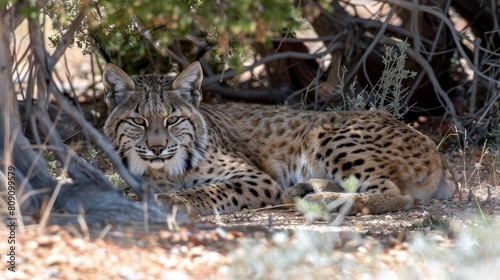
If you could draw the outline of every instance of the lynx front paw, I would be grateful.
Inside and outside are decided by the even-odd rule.
[[[355,200],[355,194],[337,193],[322,192],[320,193],[314,193],[306,195],[303,199],[308,202],[316,203],[324,207],[327,211],[331,213],[338,212],[340,208],[344,205],[348,207],[352,207]]]
[[[295,202],[295,198],[302,198],[308,195],[317,192],[311,184],[304,182],[306,183],[299,183],[294,185],[290,187],[285,190],[282,196],[282,199],[285,204],[294,204]]]

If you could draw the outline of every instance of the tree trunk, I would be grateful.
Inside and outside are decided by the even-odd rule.
[[[145,225],[152,222],[157,223],[164,223],[168,217],[167,213],[168,209],[157,206],[152,199],[151,192],[144,194],[145,203],[136,203],[126,198],[124,194],[103,177],[100,172],[90,165],[86,165],[85,169],[77,168],[83,161],[68,151],[56,133],[48,134],[50,144],[58,146],[57,152],[62,164],[67,163],[71,170],[67,170],[74,182],[62,185],[54,179],[48,171],[46,162],[41,155],[42,146],[34,147],[23,133],[13,82],[12,70],[14,63],[11,52],[10,37],[16,26],[17,11],[15,4],[12,7],[0,13],[0,30],[2,30],[0,40],[0,101],[3,117],[0,123],[0,167],[6,178],[9,170],[15,169],[15,195],[16,217],[20,217],[20,211],[24,214],[30,213],[35,216],[45,215],[39,211],[51,211],[52,215],[51,223],[78,223],[81,214],[88,225],[111,223],[117,224],[138,223]],[[36,68],[42,72],[31,77],[38,77],[38,89],[50,89],[52,65],[42,65],[38,64]],[[46,128],[52,125],[46,111],[40,110],[38,103],[31,113],[39,120],[38,125]],[[44,49],[31,49],[38,56],[38,63],[51,61]],[[3,178],[1,187],[6,191],[9,183]],[[66,107],[67,111],[77,111],[75,107]],[[49,209],[41,209],[48,202]],[[50,92],[39,92],[39,97]],[[31,47],[36,46],[37,42],[32,42]],[[30,26],[30,32],[36,26]],[[54,213],[64,213],[58,216]]]

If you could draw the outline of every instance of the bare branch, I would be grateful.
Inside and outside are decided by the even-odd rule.
[[[368,56],[371,54],[375,47],[383,36],[387,27],[395,12],[395,7],[391,7],[391,11],[388,16],[386,20],[381,27],[380,31],[377,34],[363,54],[361,58],[357,64],[351,69],[350,73],[347,78],[347,81],[351,81],[357,73],[361,65],[365,63]]]
[[[288,52],[276,53],[272,55],[267,56],[257,61],[253,64],[247,67],[244,67],[244,71],[251,71],[257,67],[275,60],[290,58],[306,59],[310,59],[319,58],[327,55],[334,51],[342,48],[343,44],[339,42],[333,43],[336,41],[332,39],[332,43],[328,46],[326,50],[324,51],[313,54],[308,54],[301,52]],[[228,79],[233,77],[239,74],[236,70],[232,70],[226,72],[222,74],[218,74],[207,78],[203,80],[203,86],[209,85],[220,81],[224,79]],[[338,34],[334,37],[339,37],[344,34]]]
[[[455,30],[453,23],[444,15],[442,11],[436,8],[422,5],[418,5],[408,2],[404,1],[388,0],[380,0],[383,2],[407,9],[414,10],[427,13],[437,17],[451,30]],[[469,57],[466,51],[464,50],[459,38],[457,32],[450,32],[454,43],[462,57],[466,60],[469,66],[478,76],[488,81],[497,86],[500,86],[500,81],[492,78],[486,75],[476,67]]]
[[[52,68],[59,60],[69,46],[73,39],[76,32],[85,18],[86,14],[84,9],[82,6],[81,10],[77,16],[72,22],[65,34],[63,35],[59,44],[54,52],[51,57],[50,62],[50,63],[53,64],[48,66]]]

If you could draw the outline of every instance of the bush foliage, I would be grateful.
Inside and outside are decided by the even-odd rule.
[[[96,1],[82,6],[88,15],[76,33],[75,43],[87,53],[92,52],[93,40],[88,34],[92,33],[100,39],[114,62],[128,61],[121,66],[131,74],[151,63],[151,56],[168,56],[168,49],[179,43],[184,52],[194,54],[195,47],[192,43],[200,43],[205,40],[217,42],[221,53],[227,55],[230,49],[240,51],[253,42],[263,42],[282,33],[291,33],[300,26],[300,12],[290,0],[262,1],[245,0],[231,1],[209,1],[191,0],[187,1],[169,0],[164,1],[150,0],[135,1],[114,0],[110,1]],[[54,46],[60,43],[62,35],[82,9],[79,1],[58,1],[50,0],[44,8],[45,13],[51,18],[55,29],[62,32],[49,37]],[[233,65],[241,62],[235,57]],[[169,65],[165,65],[166,68],[159,70],[168,70]]]

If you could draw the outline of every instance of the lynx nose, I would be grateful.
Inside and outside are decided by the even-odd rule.
[[[165,147],[161,145],[153,145],[155,146],[151,146],[150,149],[156,156],[160,155],[163,150],[165,149]]]

